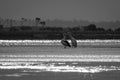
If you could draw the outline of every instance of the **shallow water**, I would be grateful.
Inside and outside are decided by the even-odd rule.
[[[64,49],[60,44],[59,41],[55,42],[56,41],[50,42],[48,41],[44,43],[43,42],[33,42],[35,41],[29,42],[17,42],[11,41],[6,42],[4,41],[0,43],[0,79],[9,80],[14,80],[22,78],[22,80],[34,80],[34,76],[38,78],[35,80],[70,80],[70,78],[73,80],[80,80],[78,79],[84,80],[119,80],[120,78],[119,76],[120,72],[120,55],[119,40],[115,41],[114,40],[112,41],[82,41],[78,41],[79,43],[77,48],[68,48]],[[111,78],[109,78],[111,74],[113,74]],[[16,45],[14,44],[17,43]],[[36,44],[39,43],[38,45]],[[64,79],[63,77],[64,75]]]

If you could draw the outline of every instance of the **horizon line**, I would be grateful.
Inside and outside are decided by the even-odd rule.
[[[6,17],[2,18],[4,17],[0,17],[0,19],[6,20],[7,19],[17,20],[21,20],[23,18],[30,20],[35,20],[35,18],[39,18],[44,21],[49,21],[47,20],[52,21],[58,20],[61,21],[81,21],[94,22],[120,22],[120,20],[100,20],[98,21],[99,20],[94,20],[80,19],[75,19],[77,18],[69,19],[64,19],[56,18],[52,19],[48,18],[37,17],[31,18],[26,17],[22,17],[14,18],[16,17],[10,18],[12,17],[4,18]]]

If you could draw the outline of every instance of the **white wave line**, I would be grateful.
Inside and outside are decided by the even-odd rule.
[[[42,45],[49,44],[50,45],[55,44],[60,45],[60,40],[0,40],[0,45],[38,45],[42,44],[40,45],[44,44]],[[91,43],[91,46],[94,42],[94,45],[101,45],[99,44],[105,45],[109,45],[116,44],[116,45],[120,44],[120,40],[77,40],[78,44],[90,45]],[[71,41],[69,40],[68,40],[69,42]]]
[[[94,66],[96,67],[91,66],[87,67],[82,67],[70,66],[66,65],[68,66],[57,66],[52,65],[48,66],[0,66],[0,69],[30,69],[32,70],[28,70],[29,73],[29,71],[36,71],[34,70],[40,71],[38,70],[47,71],[60,72],[80,72],[89,73],[87,72],[92,73],[93,73],[105,71],[118,70],[120,70],[120,67],[116,67],[114,66],[108,67],[110,68],[103,66],[105,67],[101,66]],[[28,72],[27,71],[27,70],[24,70],[24,72]]]
[[[75,61],[80,62],[120,62],[120,59],[54,59],[50,58],[52,59],[0,59],[0,62],[9,62],[13,61],[11,62],[24,61],[22,62],[27,61],[25,62],[29,61],[27,62],[33,61],[37,61],[35,62],[40,61],[48,62],[52,61],[59,62],[59,61],[63,62],[67,61],[68,62],[77,62]]]

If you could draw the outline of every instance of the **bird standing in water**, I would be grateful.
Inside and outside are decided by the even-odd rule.
[[[64,48],[69,47],[71,47],[70,43],[66,40],[66,36],[67,35],[63,34],[63,40],[62,38],[61,42],[64,47]]]
[[[70,34],[72,33],[68,33],[68,34],[70,38],[72,47],[76,48],[77,46],[77,42],[75,38]]]

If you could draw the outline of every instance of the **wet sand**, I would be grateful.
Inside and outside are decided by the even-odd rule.
[[[106,72],[94,73],[69,73],[55,72],[42,72],[34,73],[35,72],[27,73],[23,73],[18,71],[20,70],[10,70],[12,71],[8,70],[9,71],[5,70],[0,70],[0,80],[120,80],[120,76],[118,75],[120,75],[120,71],[110,71]]]
[[[69,55],[75,55],[73,54],[78,55],[120,55],[120,50],[119,50],[120,48],[118,47],[116,48],[112,47],[108,47],[102,46],[104,47],[96,46],[86,46],[82,47],[84,46],[79,46],[76,48],[68,48],[64,49],[61,45],[51,45],[45,46],[47,45],[43,45],[39,46],[0,46],[0,55],[8,55],[6,54],[10,55],[14,55],[12,54],[17,55],[34,55],[32,54],[37,55],[66,55],[64,54]]]

